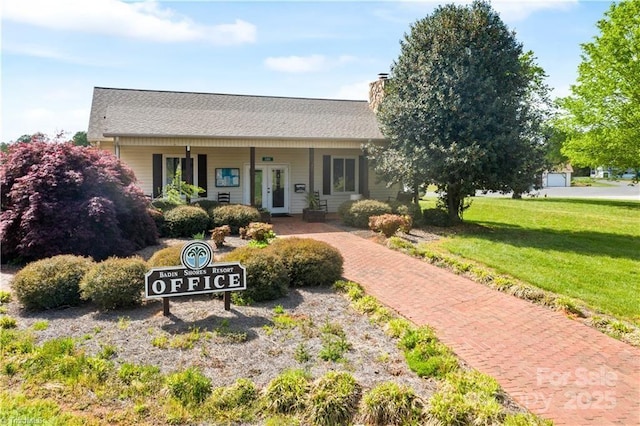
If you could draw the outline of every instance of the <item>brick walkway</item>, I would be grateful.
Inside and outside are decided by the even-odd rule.
[[[556,312],[499,292],[460,276],[325,224],[306,224],[295,218],[275,218],[274,223],[275,232],[280,236],[297,235],[324,241],[338,248],[345,259],[344,278],[361,284],[369,294],[418,325],[428,324],[435,329],[439,338],[472,367],[495,378],[514,399],[531,411],[560,425],[640,425],[640,350],[614,339]]]

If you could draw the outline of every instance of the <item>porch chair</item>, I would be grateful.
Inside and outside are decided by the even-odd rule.
[[[328,207],[327,200],[325,199],[320,199],[320,196],[319,191],[314,191],[314,196],[318,204],[319,208],[325,210],[327,213],[328,211]]]
[[[223,204],[229,204],[230,202],[230,193],[228,192],[218,192],[217,197],[217,199],[218,203]]]

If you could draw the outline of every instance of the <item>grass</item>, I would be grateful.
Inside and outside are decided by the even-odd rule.
[[[435,250],[444,249],[456,255],[482,263],[501,273],[506,274],[545,290],[582,301],[593,309],[640,325],[640,228],[638,220],[640,216],[640,203],[633,201],[570,199],[534,199],[474,198],[471,208],[464,215],[466,225],[430,246]],[[426,201],[422,208],[431,207],[432,202]]]

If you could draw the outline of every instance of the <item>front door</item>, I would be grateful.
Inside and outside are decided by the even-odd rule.
[[[261,207],[268,209],[273,214],[289,213],[289,197],[288,166],[284,165],[256,165],[255,172],[255,193],[254,206]],[[245,198],[245,202],[248,203],[250,195],[249,179],[245,179],[245,186],[244,190]],[[245,176],[249,177],[250,173],[250,169],[248,165],[245,168]]]

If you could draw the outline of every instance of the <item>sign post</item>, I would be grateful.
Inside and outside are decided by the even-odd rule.
[[[200,294],[223,293],[224,306],[225,310],[230,310],[230,291],[246,290],[246,269],[238,262],[213,263],[213,250],[205,241],[194,241],[185,245],[181,252],[181,267],[166,267],[154,268],[145,274],[145,295],[147,299],[156,298],[163,298],[163,314],[166,316],[170,315],[169,298],[173,297]]]

